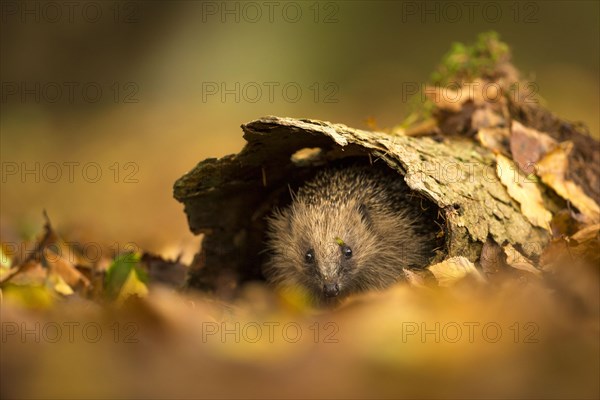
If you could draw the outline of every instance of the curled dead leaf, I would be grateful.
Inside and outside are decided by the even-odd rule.
[[[600,224],[594,224],[596,225],[589,226],[582,229],[576,233],[570,238],[571,252],[573,256],[583,260],[587,260],[588,263],[600,269]]]
[[[597,240],[600,233],[600,224],[596,224],[594,225],[588,226],[580,230],[571,237],[571,239],[575,240],[580,243],[592,240]]]
[[[541,268],[545,270],[554,270],[563,268],[582,262],[586,262],[591,265],[596,267],[600,265],[600,224],[595,224],[581,229],[572,236],[562,235],[552,240],[544,250],[541,256],[540,261]]]
[[[485,147],[495,153],[500,153],[508,156],[510,152],[509,151],[509,137],[510,133],[508,128],[482,128],[478,130],[476,136],[477,140]]]
[[[431,274],[429,274],[424,270],[417,270],[403,269],[404,274],[407,282],[411,286],[419,288],[426,288],[431,286],[432,281]]]
[[[12,275],[11,283],[18,285],[28,285],[32,286],[37,285],[43,285],[48,277],[48,270],[42,266],[40,262],[33,260],[31,260],[17,267],[13,267],[6,276]]]
[[[519,203],[523,214],[531,223],[544,229],[550,230],[550,223],[552,219],[552,214],[545,208],[541,190],[539,183],[526,177],[516,166],[514,162],[499,153],[496,157],[497,165],[497,174],[503,184],[507,189],[509,195]]]
[[[61,276],[57,274],[51,274],[49,278],[50,282],[52,285],[54,290],[58,293],[67,296],[74,294],[74,292],[71,286],[69,286]]]
[[[61,255],[55,253],[47,248],[46,247],[43,251],[44,259],[47,263],[52,274],[55,274],[62,278],[66,284],[72,287],[76,287],[80,282],[86,289],[90,284],[90,280],[75,268],[73,264],[66,259]]]
[[[531,128],[526,127],[517,121],[513,120],[512,122],[510,138],[510,148],[513,160],[526,175],[531,174],[535,172],[535,164],[547,153],[552,150],[558,145],[557,141],[552,138],[548,135]]]
[[[458,257],[453,257],[428,267],[427,269],[432,273],[437,280],[440,286],[445,287],[453,286],[453,285],[467,277],[473,277],[476,281],[485,282],[485,278],[481,274],[476,268],[474,264],[465,257],[460,256]]]
[[[543,182],[550,187],[560,196],[566,200],[570,201],[591,223],[596,223],[600,222],[600,208],[594,200],[586,195],[582,188],[573,181],[568,178],[568,158],[573,146],[571,142],[563,142],[543,157],[537,164],[537,173]]]
[[[541,271],[534,266],[531,260],[526,257],[511,244],[506,244],[503,248],[506,255],[506,261],[507,265],[513,268],[531,273],[536,276],[541,277]]]

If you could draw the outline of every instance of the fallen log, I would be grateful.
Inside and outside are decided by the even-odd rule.
[[[525,258],[528,272],[535,272],[541,255],[552,237],[569,232],[555,232],[552,218],[569,209],[571,218],[588,225],[599,222],[598,166],[593,164],[600,159],[600,145],[577,125],[563,121],[538,105],[508,94],[494,103],[472,93],[450,103],[438,98],[431,101],[433,113],[421,117],[408,128],[393,129],[386,132],[354,129],[344,125],[308,119],[265,117],[242,125],[246,145],[239,154],[204,160],[174,184],[174,197],[183,203],[191,232],[204,235],[202,247],[191,268],[187,285],[231,297],[241,282],[262,278],[260,267],[264,259],[265,217],[290,199],[289,193],[317,169],[331,162],[350,157],[367,159],[373,163],[384,163],[403,178],[415,193],[438,207],[444,244],[432,262],[439,262],[457,257],[481,267],[483,246],[502,246],[500,253],[505,260],[508,250]],[[501,91],[518,82],[518,75],[504,52],[501,57],[487,55],[498,48],[495,37],[484,36],[478,52],[470,57],[490,57],[495,60],[490,69],[482,68],[478,76],[467,76],[463,70],[453,71],[461,88],[474,81],[485,84],[495,83]],[[438,77],[438,85],[447,80]]]

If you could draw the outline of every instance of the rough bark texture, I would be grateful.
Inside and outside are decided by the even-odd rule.
[[[353,129],[344,125],[312,120],[266,117],[242,126],[247,144],[239,154],[218,159],[209,159],[202,162],[176,182],[174,192],[176,199],[183,203],[192,232],[205,234],[202,250],[192,268],[188,285],[229,297],[240,282],[260,278],[260,256],[265,226],[264,216],[281,203],[282,194],[310,175],[314,168],[336,159],[359,156],[368,157],[374,162],[383,162],[403,176],[409,187],[437,204],[446,222],[445,232],[446,238],[445,257],[463,256],[474,262],[479,258],[483,245],[490,236],[496,243],[511,243],[529,257],[536,258],[549,238],[546,231],[533,225],[521,214],[519,204],[509,196],[496,174],[493,154],[468,138],[446,138],[438,140],[428,137],[391,136],[385,133]],[[292,162],[292,155],[303,148],[321,148],[317,156],[303,162]]]

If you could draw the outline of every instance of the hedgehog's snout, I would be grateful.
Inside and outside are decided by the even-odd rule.
[[[323,289],[323,291],[326,297],[335,297],[339,294],[340,290],[339,284],[336,282],[332,282],[334,283],[328,283],[324,284]]]

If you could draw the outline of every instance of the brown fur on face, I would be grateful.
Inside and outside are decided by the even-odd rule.
[[[342,298],[352,293],[373,289],[381,289],[403,278],[403,268],[426,266],[435,245],[435,223],[423,211],[400,176],[391,171],[371,166],[353,166],[344,168],[331,168],[320,171],[315,178],[304,184],[287,209],[275,211],[269,221],[268,244],[271,256],[265,267],[267,278],[276,285],[284,287],[300,286],[307,290],[318,303]]]

